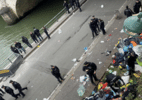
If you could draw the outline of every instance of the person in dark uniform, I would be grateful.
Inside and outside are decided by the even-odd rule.
[[[105,28],[104,21],[100,19],[99,18],[100,27],[100,31],[101,29],[104,36],[106,33],[105,29],[103,28]]]
[[[91,19],[93,22],[95,26],[98,30],[99,31],[100,31],[99,24],[98,26],[99,22],[97,17],[96,19],[95,16],[92,16],[92,19]]]
[[[22,42],[24,43],[31,48],[34,48],[32,46],[26,37],[22,36]]]
[[[60,83],[62,83],[63,79],[64,80],[61,76],[59,68],[56,66],[51,65],[51,71],[52,75],[54,75],[57,79],[59,82]]]
[[[65,9],[69,12],[67,13],[70,13],[68,3],[65,1],[64,0],[63,6],[67,8]]]
[[[137,0],[136,1],[136,2],[134,6],[134,11],[136,14],[139,13],[141,5],[141,1]]]
[[[0,93],[0,96],[3,96],[4,93],[5,95],[5,93],[1,88],[0,91],[3,93]],[[1,99],[0,98],[0,100],[1,100]]]
[[[74,6],[73,0],[68,1],[70,2],[70,7],[71,5],[73,11],[75,8],[75,4]]]
[[[76,2],[77,6],[81,13],[82,9],[80,8],[80,4],[78,0]]]
[[[94,40],[95,35],[94,37],[94,32],[96,36],[98,35],[97,32],[96,27],[91,19],[91,23],[90,21],[89,25],[92,32],[92,37]]]
[[[89,62],[86,61],[84,64],[83,68],[83,72],[84,70],[89,76],[92,84],[96,86],[97,85],[93,82],[93,78],[96,80],[94,81],[98,81],[100,80],[96,77],[96,73],[97,67],[95,63]]]
[[[18,98],[18,95],[20,96],[21,95],[17,94],[14,93],[13,89],[7,86],[2,85],[4,86],[1,87],[5,90],[5,92],[9,94],[16,99]]]
[[[125,11],[124,9],[124,14],[128,17],[132,16],[133,13],[131,9],[127,6],[126,7]]]
[[[24,52],[25,54],[26,52],[26,51],[23,46],[22,46],[20,42],[15,42],[15,46],[22,54],[22,49]]]
[[[0,100],[6,100],[1,96],[0,96]]]
[[[15,90],[18,89],[20,95],[21,94],[24,98],[25,96],[25,95],[22,91],[26,89],[27,91],[28,88],[27,87],[23,88],[21,86],[18,82],[12,80],[11,79],[9,83],[11,83],[15,89]]]
[[[43,27],[43,29],[46,34],[48,38],[49,40],[50,38],[50,36],[47,31],[46,27]]]
[[[35,43],[39,43],[39,42],[35,34],[31,32],[30,31],[30,35],[33,40]]]
[[[130,56],[127,61],[129,68],[129,72],[130,78],[132,75],[135,71],[135,62],[138,56],[139,55],[136,55],[133,51],[130,55]]]
[[[119,81],[120,79],[123,83],[124,86],[125,84],[123,80],[120,76],[117,76],[111,73],[107,75],[106,78],[106,82],[108,83],[108,87],[109,85],[114,92],[118,92],[119,90],[120,85],[120,81]],[[115,86],[114,87],[114,85],[115,85]]]
[[[16,47],[15,47],[11,45],[10,50],[11,48],[11,51],[17,54],[20,54]]]
[[[40,33],[39,30],[34,27],[33,30],[34,28],[34,33],[39,39],[41,42],[43,39],[43,38]]]

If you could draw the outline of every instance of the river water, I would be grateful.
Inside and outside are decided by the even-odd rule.
[[[7,26],[7,25],[2,18],[1,16],[0,19],[0,63],[10,55],[12,54],[11,49],[10,51],[10,47],[12,44],[13,46],[15,41],[20,41],[21,43],[21,36],[25,36],[29,38],[30,38],[30,32],[33,31],[33,27],[35,27],[39,29],[43,26],[51,19],[62,9],[63,9],[63,0],[46,0],[41,3],[34,9],[31,11],[30,12],[27,16],[22,19],[16,24],[11,26]],[[1,65],[0,67],[1,69]]]

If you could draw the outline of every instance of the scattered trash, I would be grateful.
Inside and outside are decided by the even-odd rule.
[[[43,100],[50,100],[47,98],[43,98]]]
[[[80,85],[77,91],[79,96],[83,96],[85,92],[85,87],[82,85]]]
[[[80,79],[76,79],[77,83],[79,80]]]
[[[76,62],[78,60],[75,58],[71,61]]]
[[[61,28],[60,30],[59,28],[58,33],[61,34],[62,32]]]
[[[117,73],[115,70],[112,74],[116,75]]]
[[[113,68],[115,67],[111,65],[110,67]]]
[[[107,35],[110,36],[112,36],[112,34]]]
[[[41,46],[37,45],[38,48]]]
[[[80,76],[80,82],[83,82],[85,78],[85,76]]]
[[[104,43],[104,41],[101,41],[101,43]]]
[[[104,5],[101,5],[101,8],[104,8]]]
[[[76,66],[78,64],[76,63],[73,65]]]
[[[110,39],[107,39],[108,42]]]
[[[83,57],[80,57],[80,59],[81,61]]]
[[[114,29],[117,30],[117,28]]]
[[[86,85],[86,81],[85,82],[84,80],[83,85]]]
[[[123,28],[120,32],[120,33],[124,33],[124,32]]]
[[[88,56],[92,54],[92,52],[87,54],[89,55]]]
[[[129,81],[130,76],[124,76],[120,77],[122,78],[125,84],[127,84]]]
[[[75,77],[73,76],[72,75],[71,80],[75,80]]]
[[[84,49],[86,53],[88,50],[88,48],[86,47]]]
[[[103,63],[99,61],[99,64],[101,64]]]
[[[129,75],[129,71],[128,71],[124,73],[124,76],[128,76]]]

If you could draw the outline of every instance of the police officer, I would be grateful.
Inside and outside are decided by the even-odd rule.
[[[97,32],[96,27],[91,19],[91,23],[90,21],[89,25],[92,32],[92,37],[93,35],[92,39],[93,38],[95,37],[94,34],[94,32],[96,36],[98,35]]]
[[[18,89],[20,95],[21,94],[24,98],[25,96],[25,95],[22,91],[26,89],[27,91],[28,88],[27,87],[23,88],[21,86],[18,82],[12,80],[11,79],[9,83],[11,83],[15,89]]]
[[[65,9],[69,12],[67,13],[70,13],[68,3],[65,1],[64,0],[63,6],[67,8]]]
[[[98,30],[99,32],[100,30],[99,25],[97,24],[99,24],[98,20],[99,19],[94,17],[96,16],[92,16],[92,19],[91,19]]]
[[[82,9],[80,8],[80,4],[78,0],[76,2],[77,6],[81,13]]]
[[[100,27],[100,31],[101,29],[104,36],[106,33],[105,29],[103,28],[105,28],[104,21],[100,19],[99,18]]]
[[[35,43],[39,43],[39,42],[35,34],[31,32],[30,31],[30,35],[33,40]]]
[[[14,93],[13,89],[7,86],[2,85],[4,86],[1,87],[5,90],[5,92],[9,94],[16,99],[18,98],[18,95],[20,96],[21,95],[17,94]]]
[[[22,42],[24,43],[31,48],[34,48],[32,46],[26,37],[22,36]]]
[[[96,76],[96,72],[97,68],[96,64],[92,62],[87,62],[87,60],[84,64],[83,68],[83,72],[84,70],[89,76],[92,84],[96,86],[97,85],[93,82],[93,78],[96,80],[94,81],[99,81],[99,80]]]
[[[0,96],[0,100],[6,100],[1,96]]]
[[[41,42],[43,39],[43,38],[40,33],[39,30],[34,27],[33,30],[34,28],[34,33],[39,39]]]
[[[50,38],[50,36],[47,31],[46,27],[43,27],[43,29],[46,34],[48,38],[49,40]]]
[[[124,14],[128,17],[132,16],[133,13],[131,9],[127,6],[126,7],[125,11],[124,9]]]
[[[139,11],[141,6],[141,1],[137,0],[136,1],[136,2],[134,6],[134,11],[136,14],[140,12]]]
[[[107,75],[106,78],[106,82],[108,83],[108,87],[109,85],[114,92],[118,92],[119,90],[120,85],[120,81],[122,81],[124,86],[126,84],[124,82],[120,76],[117,76],[111,73]],[[115,86],[114,87],[114,85],[115,85]]]
[[[63,79],[64,80],[61,76],[59,68],[56,66],[51,65],[51,71],[52,75],[54,75],[57,79],[59,82],[60,83],[62,83]]]

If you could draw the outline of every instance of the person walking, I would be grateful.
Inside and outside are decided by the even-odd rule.
[[[141,5],[141,1],[137,0],[136,1],[136,2],[133,9],[134,9],[134,11],[136,14],[139,13]]]
[[[100,29],[98,24],[99,24],[98,18],[95,18],[95,16],[92,16],[92,19],[91,19],[93,22],[95,26],[98,30],[100,33]]]
[[[21,86],[18,82],[12,80],[11,79],[9,83],[11,83],[15,89],[15,90],[18,89],[20,95],[21,94],[24,98],[25,96],[25,95],[22,91],[26,89],[27,91],[28,88],[27,87],[23,88]]]
[[[50,38],[50,36],[47,31],[46,27],[43,27],[43,29],[48,38],[49,40]]]
[[[131,52],[130,56],[127,61],[129,68],[129,74],[131,78],[132,76],[132,75],[135,71],[135,62],[138,56],[139,55],[137,55],[133,52]]]
[[[11,45],[10,49],[11,49],[12,52],[16,54],[20,54],[16,47],[15,47]]]
[[[36,44],[39,43],[39,42],[35,34],[31,32],[30,31],[30,35],[33,40]]]
[[[93,82],[93,78],[96,80],[94,81],[99,81],[99,80],[96,76],[96,72],[97,68],[96,64],[92,62],[87,62],[87,60],[84,64],[83,68],[83,72],[84,70],[89,76],[92,84],[96,86],[97,85]]]
[[[63,6],[65,7],[68,12],[69,13],[70,13],[68,3],[64,0]]]
[[[131,9],[127,6],[126,5],[126,9],[124,11],[125,16],[129,17],[132,16],[133,13]]]
[[[34,33],[39,39],[41,42],[43,39],[43,38],[40,33],[39,30],[34,27],[33,30],[34,28]]]
[[[100,27],[100,31],[101,29],[104,36],[106,33],[105,29],[103,28],[105,28],[104,21],[100,19],[99,18]]]
[[[96,27],[91,19],[91,23],[90,21],[89,25],[92,32],[92,37],[94,40],[95,35],[94,37],[94,32],[96,36],[98,35],[97,32]]]
[[[56,66],[51,65],[51,71],[52,75],[54,75],[57,79],[59,82],[60,83],[62,83],[63,79],[64,80],[61,76],[59,68]]]
[[[22,49],[24,52],[25,54],[26,52],[26,51],[23,46],[22,46],[20,42],[15,42],[15,46],[22,54]]]
[[[31,48],[34,48],[32,46],[26,37],[22,36],[22,42],[24,43]]]
[[[16,99],[19,97],[17,96],[21,96],[19,94],[15,94],[13,90],[13,89],[8,86],[6,86],[2,85],[2,87],[5,91],[5,92],[9,94]]]

